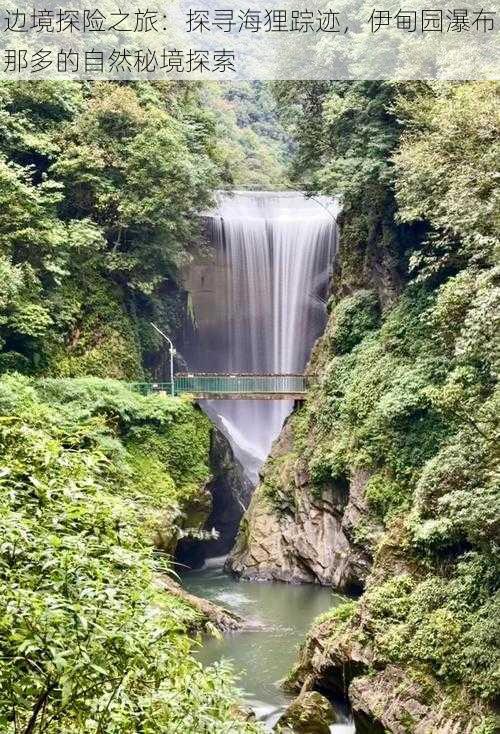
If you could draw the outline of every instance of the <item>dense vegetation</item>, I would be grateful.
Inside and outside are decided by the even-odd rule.
[[[226,142],[223,149],[226,157],[225,169],[229,174],[231,184],[234,188],[262,190],[283,190],[291,187],[287,170],[293,149],[292,140],[279,120],[275,100],[269,85],[262,82],[247,82],[238,84],[222,83],[206,85],[203,90],[204,98],[216,114],[221,134]]]
[[[0,83],[0,276],[4,285],[0,298],[0,370],[68,377],[90,374],[118,378],[140,377],[144,370],[162,370],[162,341],[148,323],[153,319],[174,334],[182,327],[187,304],[178,275],[199,237],[197,214],[210,204],[213,189],[231,185],[272,187],[283,183],[283,160],[287,146],[275,118],[268,90],[251,85],[238,89],[166,83],[66,83],[62,82]]]
[[[311,188],[330,193],[343,192],[345,207],[342,223],[340,261],[337,267],[328,328],[311,366],[323,378],[294,420],[297,448],[306,457],[319,493],[328,482],[347,487],[352,470],[363,469],[371,475],[365,490],[369,512],[356,530],[358,542],[373,545],[374,567],[360,602],[332,615],[332,643],[348,646],[353,640],[370,650],[378,669],[391,662],[445,685],[450,702],[466,717],[472,699],[491,705],[499,693],[499,577],[498,394],[500,289],[498,266],[498,190],[493,174],[499,151],[497,86],[489,83],[425,84],[360,83],[282,86],[279,91],[299,140],[296,174],[308,177]],[[486,725],[481,731],[493,731],[494,723]]]
[[[200,627],[202,621],[194,610],[162,590],[156,579],[167,565],[164,553],[150,554],[153,535],[159,536],[168,551],[181,527],[189,500],[201,493],[210,471],[207,462],[210,427],[205,415],[183,400],[139,396],[117,382],[92,379],[35,381],[17,375],[0,379],[0,449],[2,457],[0,476],[0,580],[2,591],[0,601],[0,729],[4,732],[43,732],[58,734],[73,732],[191,732],[256,731],[251,725],[239,724],[234,712],[234,694],[226,669],[203,669],[189,654],[190,646],[186,632]]]
[[[180,84],[60,83],[0,83],[0,374],[0,594],[0,730],[12,734],[98,732],[251,732],[257,728],[238,719],[231,677],[226,669],[202,669],[190,654],[189,634],[205,624],[197,612],[162,590],[158,582],[180,534],[199,531],[211,507],[208,493],[210,424],[200,411],[184,401],[139,396],[111,378],[130,379],[161,372],[163,345],[148,323],[154,319],[172,334],[181,327],[188,308],[179,277],[182,266],[199,242],[198,213],[211,204],[213,189],[234,184],[270,186],[278,182],[286,147],[270,106],[269,92],[249,85],[240,91],[248,101],[247,118],[238,119],[231,105],[231,88],[224,91]],[[261,113],[257,97],[268,94],[267,113]],[[245,180],[246,157],[252,154],[251,180]],[[271,178],[266,178],[266,155],[273,162]],[[230,136],[233,150],[224,146]]]
[[[198,241],[197,214],[210,204],[213,188],[231,186],[261,188],[289,186],[285,166],[292,151],[294,186],[343,196],[344,210],[328,327],[312,365],[323,377],[294,421],[296,449],[305,457],[317,491],[330,482],[347,488],[351,471],[362,468],[371,475],[365,490],[369,511],[356,530],[358,543],[371,545],[376,561],[363,597],[331,614],[331,643],[355,641],[372,651],[378,669],[393,663],[444,688],[450,705],[462,712],[469,706],[486,717],[498,691],[498,454],[498,350],[495,342],[500,306],[498,259],[498,193],[492,173],[498,158],[498,88],[493,84],[355,82],[276,84],[275,94],[296,150],[278,122],[268,86],[210,87],[167,83],[105,84],[36,82],[0,85],[0,369],[0,584],[0,729],[13,734],[99,732],[250,732],[258,729],[237,719],[228,671],[202,670],[190,655],[187,633],[201,625],[196,612],[163,592],[156,581],[187,519],[188,504],[202,501],[208,475],[209,423],[188,402],[141,397],[108,378],[129,379],[162,372],[162,348],[148,321],[156,320],[173,332],[181,327],[187,306],[178,274]],[[274,490],[280,504],[286,500],[278,483]],[[495,727],[484,717],[483,734]]]

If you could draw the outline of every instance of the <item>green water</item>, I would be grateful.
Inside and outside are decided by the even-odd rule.
[[[231,661],[247,703],[253,708],[259,720],[271,728],[291,699],[278,685],[295,662],[298,646],[303,639],[314,617],[344,600],[325,588],[311,585],[267,584],[237,581],[222,572],[222,561],[213,558],[203,570],[186,573],[183,577],[183,585],[190,592],[220,604],[248,619],[257,620],[264,625],[262,629],[228,634],[221,641],[209,637],[197,654],[202,663],[207,665],[223,659]],[[354,727],[343,709],[338,708],[338,723],[330,729],[337,734],[349,734],[354,732]]]

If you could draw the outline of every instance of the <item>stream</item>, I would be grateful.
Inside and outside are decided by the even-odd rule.
[[[190,295],[194,317],[182,350],[190,370],[197,372],[256,374],[302,374],[313,345],[325,326],[330,273],[337,248],[337,217],[340,202],[329,197],[307,197],[301,192],[237,191],[217,193],[214,210],[206,213],[206,236],[211,245],[211,256],[191,264],[185,275],[186,287]],[[210,559],[201,570],[184,572],[183,585],[188,591],[262,624],[261,628],[227,635],[222,639],[207,638],[197,654],[201,662],[207,665],[225,659],[231,662],[246,702],[270,731],[293,697],[286,694],[279,685],[295,662],[298,648],[315,617],[343,600],[325,587],[310,585],[270,584],[238,581],[223,573],[223,559]],[[201,406],[227,437],[248,478],[254,485],[258,483],[260,469],[293,406],[291,400],[203,400]],[[337,722],[330,729],[335,734],[353,734],[356,729],[339,703],[337,707]],[[212,520],[215,529],[220,531],[215,515]]]
[[[238,686],[243,692],[245,701],[254,711],[258,719],[270,730],[293,697],[282,690],[279,684],[296,660],[298,646],[304,639],[311,622],[317,615],[342,602],[343,598],[326,588],[312,585],[269,584],[235,580],[223,572],[224,559],[210,559],[202,570],[183,573],[183,585],[189,592],[219,604],[243,616],[263,623],[264,628],[225,635],[223,639],[207,638],[196,655],[205,666],[224,659],[230,661],[238,678]],[[341,704],[335,704],[339,723],[331,725],[332,734],[354,734],[355,728]]]

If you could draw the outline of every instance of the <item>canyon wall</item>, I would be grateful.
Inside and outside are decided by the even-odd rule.
[[[494,702],[498,694],[498,532],[498,389],[499,355],[495,338],[500,312],[500,289],[493,247],[498,242],[491,222],[487,184],[472,208],[466,203],[472,191],[468,173],[488,168],[488,147],[481,144],[467,114],[487,101],[482,90],[461,87],[425,100],[467,132],[471,158],[461,180],[455,177],[454,153],[443,144],[432,162],[440,176],[429,169],[428,135],[438,134],[419,118],[424,131],[402,150],[394,191],[383,177],[371,187],[360,178],[360,193],[344,211],[325,334],[317,344],[307,370],[317,377],[304,402],[288,420],[261,473],[261,481],[242,523],[227,569],[244,578],[326,584],[353,594],[354,599],[318,620],[311,631],[289,683],[294,690],[334,690],[349,697],[360,731],[388,731],[397,734],[493,734],[499,727]],[[451,213],[450,190],[463,197],[464,207]],[[427,196],[423,217],[419,196]],[[433,192],[425,188],[432,175]]]

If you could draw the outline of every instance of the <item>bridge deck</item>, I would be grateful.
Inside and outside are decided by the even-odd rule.
[[[181,374],[174,377],[174,391],[176,395],[186,393],[191,394],[198,399],[227,399],[282,400],[298,400],[303,399],[311,378],[303,375],[208,374]],[[157,383],[133,383],[132,388],[144,394],[156,392],[171,393],[171,382],[159,382]]]

